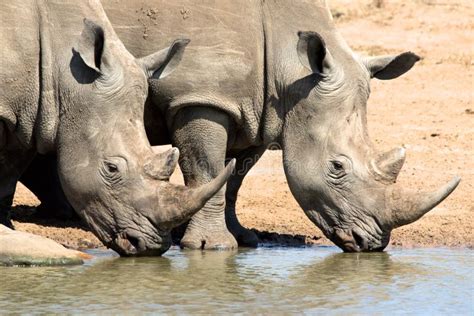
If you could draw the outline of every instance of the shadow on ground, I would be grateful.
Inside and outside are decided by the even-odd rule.
[[[25,223],[34,224],[45,227],[66,228],[74,228],[89,232],[90,231],[87,225],[80,218],[76,216],[72,218],[58,218],[44,211],[39,207],[35,207],[26,205],[17,205],[12,208],[12,220],[21,223]],[[265,231],[261,231],[256,229],[251,230],[256,233],[259,239],[259,243],[268,246],[299,246],[312,245],[316,244],[320,237],[295,234],[296,235]],[[185,227],[181,227],[173,230],[173,243],[179,246],[179,242],[183,235]],[[71,234],[68,238],[75,238]]]
[[[291,246],[297,246],[314,245],[322,237],[315,236],[311,236],[295,234],[296,235],[278,233],[276,232],[260,231],[256,229],[251,230],[256,233],[259,239],[260,243],[272,245]]]
[[[27,223],[36,224],[42,226],[47,226],[61,228],[74,228],[81,229],[85,231],[90,231],[87,224],[83,223],[81,219],[77,216],[70,218],[58,218],[54,216],[47,212],[42,211],[39,207],[35,207],[26,205],[19,205],[12,207],[11,219],[21,223]]]

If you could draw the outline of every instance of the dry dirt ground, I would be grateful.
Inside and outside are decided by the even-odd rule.
[[[416,1],[340,1],[329,1],[340,31],[353,49],[358,52],[371,55],[394,53],[410,50],[415,52],[424,58],[407,75],[392,81],[373,81],[371,97],[368,106],[369,131],[373,141],[383,151],[402,144],[407,148],[407,161],[398,180],[410,187],[432,190],[449,181],[453,175],[461,175],[462,182],[454,193],[444,202],[416,223],[394,230],[390,246],[413,247],[434,246],[467,247],[472,248],[474,244],[473,233],[474,155],[473,50],[474,7],[471,1],[434,0]],[[272,151],[265,154],[246,179],[240,192],[238,206],[238,215],[244,225],[259,231],[262,239],[300,244],[304,243],[331,244],[306,217],[290,193],[283,172],[280,152]],[[28,217],[20,217],[20,222],[15,222],[18,229],[50,237],[64,244],[74,247],[87,247],[100,245],[96,238],[77,223],[50,223],[36,220],[34,224],[26,223]],[[15,201],[16,205],[28,205],[16,210],[31,209],[38,203],[20,184]],[[179,182],[179,175],[175,175],[174,180]]]

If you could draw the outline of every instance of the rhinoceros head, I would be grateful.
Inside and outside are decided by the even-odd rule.
[[[285,170],[291,191],[310,219],[337,245],[345,251],[363,251],[382,250],[388,245],[391,229],[414,222],[448,196],[456,187],[460,179],[456,177],[449,183],[435,192],[415,192],[401,187],[395,182],[405,160],[405,149],[397,148],[385,153],[378,153],[370,141],[367,130],[367,119],[366,106],[369,95],[369,78],[393,79],[408,71],[420,58],[411,52],[399,55],[374,58],[360,58],[343,46],[343,52],[338,52],[333,56],[321,36],[313,32],[300,32],[296,51],[303,77],[288,87],[287,94],[295,101],[287,114],[282,138]]]
[[[75,209],[86,221],[101,241],[122,255],[159,255],[170,247],[170,230],[191,217],[211,197],[221,188],[232,172],[234,161],[218,177],[206,185],[195,189],[170,184],[169,179],[177,164],[179,153],[176,148],[163,153],[156,153],[149,144],[143,125],[144,105],[148,89],[147,77],[162,77],[168,75],[178,63],[188,40],[178,40],[169,48],[138,60],[132,57],[113,33],[112,27],[106,29],[86,19],[84,28],[77,44],[74,48],[69,67],[70,84],[61,87],[61,102],[63,106],[57,135],[59,171],[62,184],[67,197]]]

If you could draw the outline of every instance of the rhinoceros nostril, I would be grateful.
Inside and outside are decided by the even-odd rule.
[[[352,234],[356,243],[360,250],[361,251],[369,250],[368,249],[368,243],[367,239],[362,236],[355,231],[352,231]]]
[[[136,250],[141,252],[146,250],[146,244],[143,238],[134,233],[127,232],[126,237],[127,239],[130,243]]]
[[[139,242],[138,238],[133,237],[129,236],[127,236],[128,241],[129,241],[134,248],[138,250],[139,248]]]
[[[332,236],[331,240],[337,245],[345,252],[357,252],[361,251],[360,247],[357,244],[352,231],[346,231],[342,229],[335,229],[334,233]]]
[[[122,233],[116,236],[115,243],[120,249],[118,251],[123,255],[132,255],[136,254],[137,250],[137,248],[125,234]]]

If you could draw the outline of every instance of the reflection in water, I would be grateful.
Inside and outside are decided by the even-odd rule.
[[[275,312],[294,313],[302,311],[312,312],[365,313],[382,312],[419,312],[468,313],[472,310],[473,258],[469,250],[403,250],[381,253],[344,254],[333,248],[314,248],[263,248],[234,252],[209,252],[172,250],[166,256],[159,258],[112,258],[107,256],[80,267],[22,268],[0,268],[1,283],[0,290],[0,310],[4,312],[121,312],[179,312],[194,313],[241,312],[268,313]]]
[[[294,292],[307,293],[303,300],[306,306],[310,306],[316,309],[326,308],[360,306],[375,304],[396,299],[397,285],[398,280],[420,279],[425,272],[412,264],[392,260],[388,253],[338,253],[330,255],[325,259],[305,267],[302,271],[294,275]],[[415,282],[407,284],[407,288],[414,286]]]

